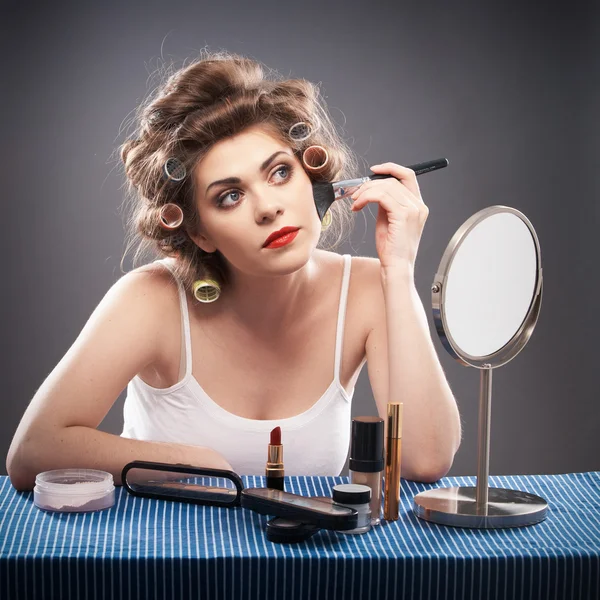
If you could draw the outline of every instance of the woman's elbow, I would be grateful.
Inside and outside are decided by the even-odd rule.
[[[406,469],[406,473],[402,473],[402,477],[411,481],[423,483],[434,483],[445,477],[450,470],[453,462],[451,459],[449,462],[431,463],[420,465],[415,465],[415,467],[411,469]]]
[[[25,443],[22,441],[17,443],[14,439],[8,451],[6,462],[6,469],[11,483],[16,490],[21,491],[29,491],[33,489],[36,475],[31,468],[30,462],[26,457],[28,453],[24,447]]]
[[[34,487],[35,483],[35,476],[30,476],[27,471],[22,471],[18,470],[12,470],[8,472],[10,482],[15,489],[16,490],[22,492],[32,491]]]
[[[447,475],[453,465],[454,459],[460,445],[460,440],[456,445],[456,449],[452,451],[447,451],[441,454],[437,454],[431,457],[425,462],[419,464],[415,470],[415,481],[426,483],[433,483],[438,481]]]

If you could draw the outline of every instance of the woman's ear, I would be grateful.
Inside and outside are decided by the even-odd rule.
[[[190,239],[200,248],[207,253],[214,253],[218,248],[204,235],[200,233],[193,234],[188,232]]]

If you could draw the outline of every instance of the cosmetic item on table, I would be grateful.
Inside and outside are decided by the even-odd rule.
[[[297,543],[308,539],[321,529],[318,526],[280,517],[275,517],[267,522],[266,529],[266,539],[275,543]],[[312,496],[309,498],[330,504],[334,504],[332,498],[323,496]]]
[[[358,516],[358,523],[355,529],[341,532],[347,534],[359,534],[367,532],[371,529],[371,511],[370,506],[371,492],[371,488],[365,485],[355,484],[339,484],[334,486],[332,494],[334,503],[343,506],[356,509]]]
[[[402,429],[403,403],[393,403],[389,402],[387,408],[387,430],[385,476],[384,509],[384,518],[387,520],[397,520],[399,513],[400,491],[401,463],[401,447]]]
[[[303,523],[280,517],[275,517],[267,522],[266,529],[266,536],[267,540],[276,543],[297,543],[306,540],[319,531],[319,527],[315,525]]]
[[[323,501],[317,498],[303,496],[275,489],[265,488],[245,488],[241,494],[241,506],[262,514],[280,517],[301,523],[314,525],[320,528],[339,531],[355,529],[358,522],[358,512],[354,509],[337,505],[332,502]]]
[[[265,472],[266,478],[266,487],[273,489],[284,490],[284,475],[283,452],[283,446],[281,442],[281,427],[275,427],[270,434],[270,442],[268,446],[268,455]]]
[[[43,510],[59,512],[88,512],[101,510],[112,507],[115,501],[115,489],[112,474],[101,470],[85,469],[73,469],[48,470],[37,475],[33,491],[34,495],[34,505]]]
[[[313,196],[320,221],[322,220],[326,212],[335,201],[348,197],[365,182],[381,179],[390,178],[394,176],[387,174],[375,174],[365,177],[340,181],[331,183],[323,182],[316,182],[312,184],[313,192]],[[448,166],[449,162],[447,158],[442,158],[412,165],[407,167],[419,175]]]
[[[135,496],[205,505],[232,507],[240,505],[240,494],[244,487],[241,479],[234,471],[199,467],[181,464],[162,463],[147,461],[134,461],[126,464],[121,473],[122,484],[128,492]]]
[[[352,418],[350,455],[349,464],[350,479],[352,483],[365,485],[371,488],[370,508],[371,512],[371,525],[376,525],[380,523],[381,502],[381,483],[385,463],[384,450],[384,420],[379,417],[365,416]]]

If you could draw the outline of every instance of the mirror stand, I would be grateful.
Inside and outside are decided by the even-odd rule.
[[[484,365],[480,370],[480,384],[477,481],[476,487],[454,487],[440,488],[420,493],[414,497],[414,509],[417,516],[425,520],[445,525],[472,528],[497,528],[527,526],[545,520],[548,506],[545,500],[535,495],[516,490],[488,487],[489,469],[492,382],[492,365]]]

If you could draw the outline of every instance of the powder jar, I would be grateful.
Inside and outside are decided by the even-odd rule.
[[[112,474],[101,470],[85,469],[62,469],[43,472],[37,475],[34,490],[34,505],[43,510],[61,512],[88,512],[101,510],[112,507],[115,501],[115,489]]]
[[[332,495],[334,503],[354,509],[358,512],[358,521],[356,529],[339,531],[338,533],[349,534],[354,534],[365,533],[371,529],[371,510],[370,506],[371,494],[371,488],[365,485],[349,483],[334,485]]]

